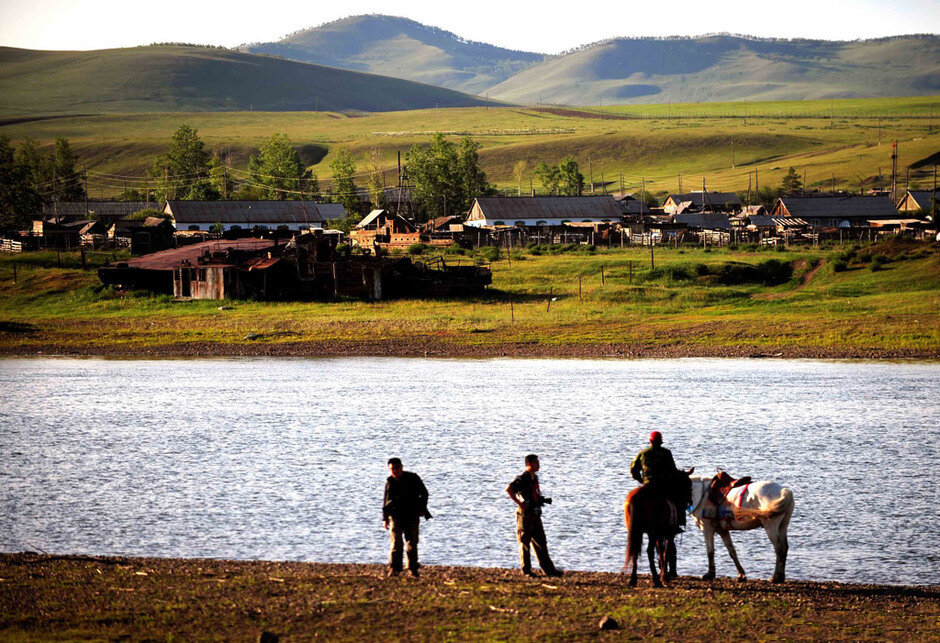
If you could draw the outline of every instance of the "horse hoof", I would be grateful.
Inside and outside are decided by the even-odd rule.
[[[631,587],[636,587],[637,585],[637,579],[633,578],[632,578],[628,581],[628,585]]]
[[[739,575],[737,578],[737,582],[741,583],[746,582],[747,582],[747,579],[745,575]]]
[[[778,584],[783,583],[785,579],[783,578],[785,577],[781,576],[774,575],[771,580],[772,583],[774,583]]]
[[[715,579],[715,573],[713,572],[709,572],[702,576],[701,579],[705,581],[710,581]]]

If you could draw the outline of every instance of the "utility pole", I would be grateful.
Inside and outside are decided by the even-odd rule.
[[[931,205],[931,218],[934,223],[936,223],[936,203],[937,197],[936,193],[937,181],[937,166],[935,163],[934,167],[933,184],[933,189]]]
[[[683,193],[682,188],[682,180],[681,173],[677,173],[678,189],[678,194],[682,194]]]
[[[759,200],[759,185],[758,170],[756,169],[754,171],[755,191],[755,195]]]
[[[88,215],[88,197],[87,174],[87,169],[83,167],[82,174],[84,193],[84,198],[86,213],[86,218]]]
[[[747,102],[745,99],[744,104],[744,109],[743,113],[744,119],[744,126],[747,126]]]
[[[605,176],[603,172],[601,174],[602,186],[602,190],[604,195],[607,195]]]
[[[830,104],[829,108],[830,116],[830,129],[834,128],[833,113],[833,102],[831,98],[830,100]]]
[[[591,188],[591,193],[594,194],[595,190],[594,182],[593,178],[592,161],[589,157],[588,162],[589,160],[589,169]]]
[[[747,201],[747,205],[750,206],[751,204],[751,200],[752,178],[752,173],[748,172],[748,180]]]
[[[734,171],[735,167],[735,163],[734,146],[734,141],[731,141],[731,154],[732,168]]]
[[[891,196],[893,204],[897,202],[896,196],[897,180],[897,169],[898,147],[898,143],[896,139],[893,145],[891,158],[892,162],[892,187]]]
[[[706,181],[703,175],[702,182],[702,212],[706,212],[707,210],[706,208],[710,206],[707,195],[706,188]]]
[[[622,197],[624,194],[624,177],[622,171],[620,174],[620,193]]]
[[[806,184],[806,169],[804,168],[803,176],[803,180],[801,188],[801,196],[805,196]]]

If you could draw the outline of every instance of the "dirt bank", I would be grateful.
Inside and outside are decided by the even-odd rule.
[[[549,344],[534,342],[515,342],[472,345],[428,340],[343,341],[315,342],[267,342],[225,343],[187,342],[159,345],[70,345],[37,343],[28,345],[0,344],[0,357],[61,355],[66,356],[140,357],[146,358],[191,357],[267,356],[288,357],[337,357],[372,356],[384,357],[543,358],[653,358],[710,357],[743,358],[899,359],[940,360],[940,350],[900,349],[794,346],[781,347],[733,346],[717,346],[677,340],[674,344],[647,345],[638,343],[596,344]]]
[[[442,567],[424,567],[421,579],[385,578],[381,566],[203,560],[58,557],[30,554],[0,554],[0,638],[17,640],[94,638],[116,640],[197,639],[256,640],[263,631],[287,640],[304,640],[319,636],[329,640],[439,639],[577,640],[589,638],[731,640],[746,639],[909,640],[940,640],[940,587],[902,587],[801,582],[773,585],[762,580],[740,584],[724,578],[711,583],[682,577],[667,589],[653,589],[645,576],[636,590],[628,588],[622,575],[571,571],[560,579],[526,579],[513,570]],[[618,630],[599,631],[598,621],[608,615],[620,623]]]

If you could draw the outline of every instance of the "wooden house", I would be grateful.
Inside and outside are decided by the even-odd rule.
[[[322,229],[328,220],[342,218],[347,214],[342,204],[317,203],[310,201],[197,201],[169,200],[163,209],[164,213],[171,216],[177,231],[208,231],[220,225],[223,231],[260,229],[298,231],[312,229]]]
[[[615,223],[620,221],[621,215],[620,207],[612,195],[571,197],[564,196],[542,197],[483,197],[475,199],[465,224],[471,227],[488,227],[511,226],[523,228],[528,227],[545,227],[562,226],[567,223]]]
[[[935,210],[940,210],[940,197],[935,191],[917,191],[909,190],[899,201],[897,207],[898,211],[903,212],[922,212],[928,218],[932,217]]]
[[[669,194],[664,202],[663,209],[666,214],[672,215],[686,213],[716,212],[729,213],[736,212],[742,210],[742,204],[738,196],[732,192],[720,192],[694,191],[686,194]]]
[[[888,196],[866,196],[846,195],[834,197],[780,197],[771,212],[772,217],[786,219],[800,219],[815,228],[869,228],[871,220],[898,219],[898,211]]]

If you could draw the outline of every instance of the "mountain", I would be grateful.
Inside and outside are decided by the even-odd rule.
[[[158,45],[145,47],[77,52],[41,51],[0,47],[0,115],[124,112],[210,111],[264,110],[387,111],[442,107],[463,107],[487,104],[483,99],[427,84],[223,49],[182,45]]]
[[[775,100],[940,95],[940,38],[932,35],[906,36],[860,41],[776,40],[724,35],[691,38],[641,39],[615,39],[594,44],[535,65],[488,89],[489,98],[522,103],[588,104],[694,102],[738,100]]]
[[[471,93],[483,94],[488,88],[541,61],[546,57],[542,54],[505,49],[487,44],[465,40],[452,33],[404,18],[381,15],[361,15],[347,18],[294,33],[277,42],[248,44],[238,48],[243,51],[276,55],[289,59],[413,80]]]

